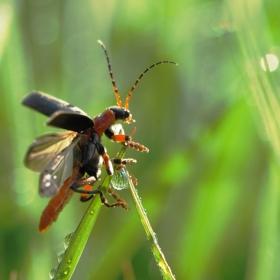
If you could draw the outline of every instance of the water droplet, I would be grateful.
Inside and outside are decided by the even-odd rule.
[[[59,264],[62,260],[64,256],[64,253],[63,253],[59,255],[58,258],[58,259]]]
[[[91,210],[87,212],[91,215],[95,214],[94,213],[94,212],[95,211]]]
[[[74,234],[75,233],[71,233],[67,235],[64,240],[64,245],[65,251],[67,249],[69,245]]]
[[[54,278],[56,274],[57,270],[58,269],[54,268],[49,272],[49,275],[50,279],[54,279]]]
[[[159,249],[158,238],[156,234],[155,232],[153,235],[153,240],[156,245],[157,243],[157,245]]]
[[[126,171],[126,169],[122,168],[120,170],[116,169],[113,175],[110,186],[115,189],[118,190],[126,189],[129,188],[129,183]]]

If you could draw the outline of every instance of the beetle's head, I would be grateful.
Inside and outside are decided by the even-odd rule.
[[[129,124],[133,122],[135,122],[136,121],[132,119],[132,115],[129,110],[123,107],[113,106],[109,108],[112,112],[114,112],[116,120],[119,120]]]

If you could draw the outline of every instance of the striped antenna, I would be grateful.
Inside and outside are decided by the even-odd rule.
[[[152,68],[160,64],[166,63],[170,63],[172,64],[179,65],[176,62],[164,60],[165,61],[160,61],[156,63],[155,63],[149,67],[143,72],[142,73],[137,79],[135,83],[133,85],[126,98],[125,105],[125,109],[128,109],[129,107],[129,102],[132,94],[136,86],[140,80],[144,75],[147,72]]]
[[[118,90],[116,86],[115,79],[114,81],[113,73],[112,71],[110,62],[108,53],[104,44],[101,40],[96,41],[100,44],[104,51],[107,61],[107,63],[109,71],[110,77],[114,91],[116,98],[118,107],[122,107],[122,104]]]

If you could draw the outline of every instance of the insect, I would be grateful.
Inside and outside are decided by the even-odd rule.
[[[75,192],[81,193],[81,201],[86,201],[90,199],[95,195],[99,194],[102,203],[109,207],[116,206],[121,206],[127,208],[126,202],[120,198],[117,194],[111,193],[118,202],[109,204],[102,192],[98,189],[93,189],[93,185],[100,177],[102,164],[104,164],[108,175],[113,175],[114,171],[113,164],[122,165],[131,164],[137,161],[133,159],[110,159],[104,146],[101,141],[103,133],[111,140],[122,144],[142,152],[150,151],[144,146],[138,143],[132,141],[130,136],[124,134],[121,124],[115,124],[116,120],[129,124],[133,122],[132,115],[129,110],[129,102],[132,94],[137,84],[146,72],[158,64],[167,63],[176,64],[175,62],[169,61],[161,61],[154,64],[147,68],[139,77],[133,85],[126,98],[124,106],[122,104],[120,96],[114,79],[108,54],[104,44],[98,40],[106,56],[110,77],[118,106],[113,106],[108,108],[102,113],[92,119],[82,110],[64,101],[47,94],[40,92],[32,92],[23,99],[22,104],[31,108],[49,117],[46,125],[52,126],[68,130],[67,132],[60,132],[48,134],[36,138],[27,151],[24,161],[26,167],[36,172],[40,172],[39,187],[39,194],[43,197],[52,197],[42,214],[39,226],[39,231],[43,232],[57,219],[59,214]]]

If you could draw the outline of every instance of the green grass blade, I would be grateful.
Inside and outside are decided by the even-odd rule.
[[[53,269],[50,273],[51,279],[63,279],[65,280],[70,279],[76,267],[81,256],[94,225],[101,207],[101,201],[99,195],[95,195],[93,199],[81,221],[76,230],[73,234],[68,235],[65,239],[65,245],[66,249],[64,253],[61,261],[57,269]],[[112,177],[107,175],[100,186],[100,190],[105,194],[107,193]],[[123,147],[117,157],[121,159],[124,155],[127,147]]]
[[[141,221],[147,236],[147,238],[151,243],[151,250],[154,256],[155,260],[164,279],[175,279],[175,277],[172,272],[158,243],[158,241],[155,233],[152,228],[145,210],[138,195],[138,192],[130,179],[130,177],[127,171],[126,171],[128,179],[129,179],[129,188]]]
[[[278,186],[280,182],[279,171],[279,164],[273,159],[270,164],[269,174],[266,186],[261,193],[260,198],[259,208],[257,212],[255,226],[258,230],[251,243],[249,263],[247,272],[246,279],[252,279],[256,280],[267,279],[279,279],[279,270],[280,272],[278,261],[280,254],[279,249],[277,245],[279,241],[279,230],[280,226],[279,222],[279,197],[280,191]]]
[[[228,1],[232,18],[237,23],[242,31],[238,33],[238,37],[244,59],[243,62],[246,69],[247,81],[249,90],[250,98],[256,106],[254,112],[257,117],[257,124],[263,138],[269,140],[271,148],[269,152],[272,159],[270,160],[268,174],[265,175],[264,186],[260,193],[260,197],[256,208],[255,223],[254,225],[246,275],[246,279],[279,279],[279,266],[276,260],[279,259],[279,251],[278,244],[280,224],[279,221],[279,210],[280,206],[279,195],[279,174],[280,152],[280,122],[279,75],[279,71],[269,71],[267,56],[269,54],[274,54],[273,47],[275,44],[271,23],[274,21],[264,16],[263,2],[259,1]],[[261,41],[257,36],[253,36],[261,27],[263,31]],[[260,66],[263,59],[266,69]],[[250,13],[243,12],[250,6]],[[275,162],[273,158],[277,160],[278,164]]]

